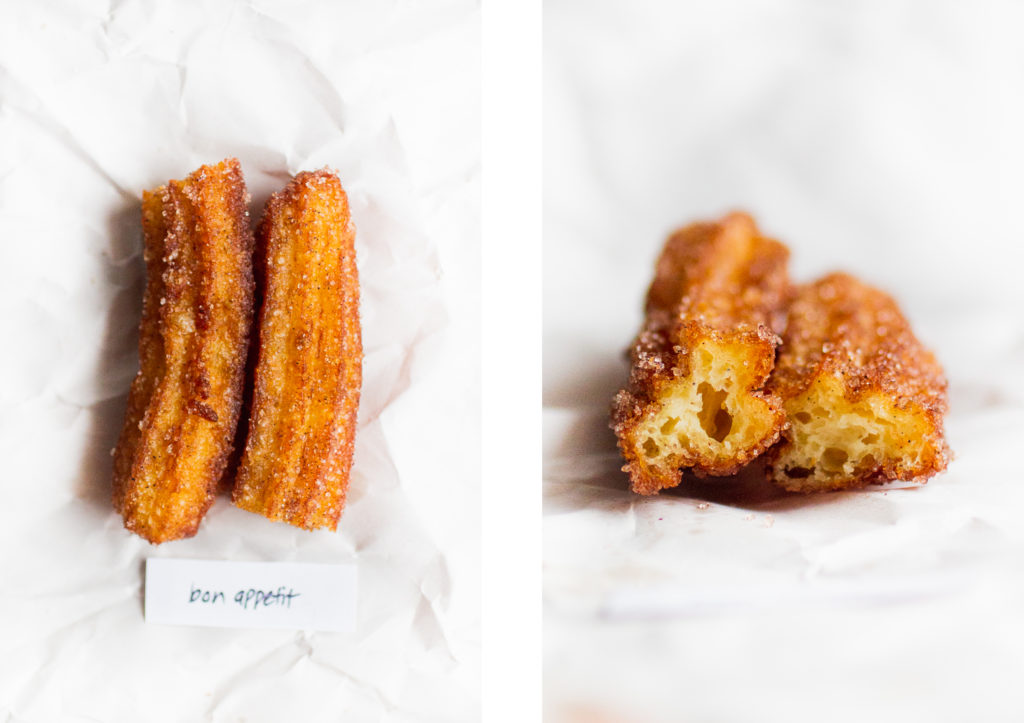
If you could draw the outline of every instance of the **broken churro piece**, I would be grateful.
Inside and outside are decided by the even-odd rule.
[[[718,222],[690,225],[671,236],[663,249],[647,299],[645,325],[632,350],[632,369],[628,388],[618,393],[613,404],[612,422],[634,491],[648,495],[681,483],[681,468],[691,468],[697,475],[729,475],[773,445],[786,423],[779,399],[763,390],[773,366],[777,336],[789,286],[787,271],[788,250],[781,244],[760,235],[751,217],[736,212]]]
[[[336,528],[344,504],[352,457],[360,392],[362,354],[359,315],[359,290],[354,247],[355,230],[351,223],[347,198],[337,177],[327,170],[302,173],[269,201],[257,232],[258,271],[262,273],[264,298],[260,312],[259,346],[249,432],[233,493],[234,503],[244,509],[307,529]]]
[[[194,535],[211,501],[227,462],[242,402],[243,379],[253,304],[252,237],[246,206],[248,198],[238,161],[230,159],[213,166],[203,166],[185,179],[143,194],[144,254],[148,275],[139,340],[140,370],[131,386],[124,425],[114,455],[114,507],[123,515],[125,527],[155,544]]]
[[[782,398],[791,426],[782,442],[769,456],[769,476],[785,489],[805,492],[843,489],[896,480],[924,480],[947,467],[948,453],[941,425],[946,408],[946,380],[934,356],[922,347],[891,297],[844,274],[833,274],[800,289],[790,308],[788,325],[769,389]]]

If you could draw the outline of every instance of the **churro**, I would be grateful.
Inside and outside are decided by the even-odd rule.
[[[687,468],[699,475],[730,475],[775,443],[786,423],[780,400],[763,388],[772,369],[789,286],[787,270],[788,250],[778,242],[762,236],[749,216],[736,212],[715,223],[699,223],[681,229],[669,238],[657,263],[655,278],[647,295],[645,326],[631,349],[632,367],[628,388],[619,392],[613,403],[612,422],[634,491],[648,495],[681,483],[681,469]]]
[[[804,492],[844,489],[897,480],[925,480],[946,467],[949,455],[941,427],[946,409],[946,382],[938,362],[919,342],[891,297],[845,274],[833,274],[800,289],[790,307],[788,324],[769,390],[781,398],[791,425],[779,446],[768,455],[769,478],[786,489]]]
[[[211,502],[230,453],[241,404],[245,363],[253,308],[252,233],[246,208],[248,197],[238,160],[230,159],[213,166],[203,166],[182,181],[175,181],[143,195],[144,256],[148,270],[139,341],[140,370],[131,386],[123,429],[114,454],[114,506],[123,515],[125,527],[154,543],[193,536]]]
[[[257,262],[264,294],[259,320],[259,345],[249,433],[232,496],[236,506],[307,529],[336,528],[345,500],[353,449],[360,389],[362,354],[359,315],[359,290],[354,248],[355,231],[350,218],[348,200],[337,177],[326,170],[298,174],[288,186],[270,199],[257,232]]]

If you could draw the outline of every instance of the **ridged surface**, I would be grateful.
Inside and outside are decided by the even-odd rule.
[[[354,445],[361,380],[362,353],[359,314],[359,288],[354,249],[355,229],[351,222],[347,198],[337,177],[327,170],[300,174],[269,201],[257,233],[258,254],[265,294],[260,312],[259,347],[249,433],[233,493],[234,503],[244,509],[307,529],[336,528],[345,500]]]
[[[230,159],[213,166],[203,166],[187,178],[144,194],[142,211],[147,279],[139,341],[140,370],[131,387],[123,429],[114,456],[114,507],[123,515],[126,527],[154,544],[194,535],[211,502],[230,453],[241,405],[244,370],[253,310],[252,233],[246,208],[248,198],[238,161]]]

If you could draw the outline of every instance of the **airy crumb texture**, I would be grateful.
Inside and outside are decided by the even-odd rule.
[[[362,353],[359,314],[359,288],[354,249],[355,229],[351,222],[347,197],[336,174],[324,170],[301,173],[282,191],[270,198],[257,233],[258,268],[265,282],[260,319],[259,346],[249,434],[233,492],[233,501],[241,508],[307,529],[324,528],[335,529],[344,505],[354,445],[361,380]]]
[[[805,492],[846,489],[896,480],[926,480],[947,466],[948,456],[942,425],[947,406],[945,377],[933,355],[922,347],[891,297],[844,274],[834,274],[798,290],[790,308],[788,325],[769,389],[781,398],[791,425],[782,443],[769,455],[768,474],[773,481],[788,490]]]
[[[214,166],[203,166],[186,178],[144,194],[142,212],[147,279],[139,341],[140,371],[131,386],[123,429],[114,454],[114,507],[124,516],[125,527],[155,544],[194,535],[211,502],[230,453],[241,406],[244,371],[253,309],[253,237],[246,208],[248,197],[238,161],[230,158]]]
[[[647,300],[645,326],[632,348],[632,368],[628,388],[619,392],[613,402],[612,426],[618,438],[633,490],[646,495],[680,484],[682,468],[691,468],[697,475],[731,475],[777,441],[786,423],[779,399],[763,390],[771,370],[789,288],[787,269],[788,251],[782,244],[761,236],[750,216],[736,212],[718,222],[691,225],[676,232],[665,244]]]

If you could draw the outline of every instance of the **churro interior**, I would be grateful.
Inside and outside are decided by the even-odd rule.
[[[850,478],[862,478],[878,470],[888,461],[899,458],[901,465],[917,466],[928,453],[930,439],[920,432],[921,420],[911,411],[897,408],[888,397],[879,393],[869,393],[851,403],[839,380],[830,375],[819,378],[802,394],[786,402],[785,407],[790,424],[789,440],[781,450],[774,465],[776,481],[786,489],[804,491],[836,489],[847,486]]]
[[[706,339],[693,348],[689,374],[666,382],[658,391],[658,411],[639,427],[637,439],[648,465],[676,468],[693,464],[693,457],[697,455],[706,460],[728,460],[756,445],[771,432],[775,417],[767,403],[750,393],[754,366],[750,348],[741,344],[721,343]]]

